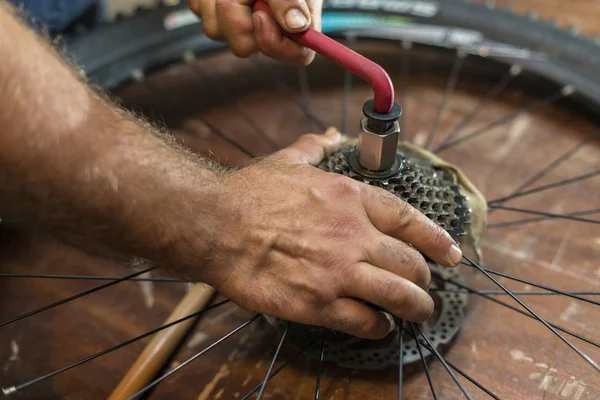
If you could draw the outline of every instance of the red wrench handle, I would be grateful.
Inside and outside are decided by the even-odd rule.
[[[374,107],[376,112],[383,114],[389,113],[392,109],[394,102],[394,87],[388,74],[381,66],[321,33],[309,27],[308,29],[300,33],[290,33],[282,30],[284,35],[305,46],[334,62],[358,76],[367,82],[372,86],[374,93]],[[272,16],[272,11],[266,0],[257,0],[253,7],[255,11],[263,11]]]

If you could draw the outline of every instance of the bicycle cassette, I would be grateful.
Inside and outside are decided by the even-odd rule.
[[[363,170],[357,163],[357,149],[355,143],[347,140],[343,147],[322,161],[319,166],[322,170],[340,174],[389,191],[410,204],[448,232],[456,240],[467,238],[479,258],[479,243],[486,223],[487,207],[485,199],[459,169],[445,162],[435,155],[424,150],[402,142],[398,147],[396,169],[387,174],[378,174]],[[421,329],[435,348],[440,350],[449,345],[456,336],[464,319],[464,310],[467,304],[467,294],[442,292],[446,289],[458,290],[459,286],[449,282],[465,283],[458,269],[446,269],[428,260],[433,277],[430,293],[435,303],[434,313],[427,322],[421,325]],[[323,358],[344,367],[358,369],[378,369],[398,364],[398,337],[401,333],[398,327],[384,339],[374,341],[357,338],[343,333],[329,331],[323,342]],[[299,347],[309,338],[319,334],[321,328],[294,323],[290,326],[289,339]],[[420,360],[414,339],[406,336],[403,347],[403,364],[408,366]],[[266,316],[267,321],[281,331],[285,329],[286,321]],[[319,358],[320,348],[317,342],[308,348],[308,353]],[[424,348],[424,356],[429,356],[430,352]]]
[[[466,197],[460,193],[459,186],[451,173],[443,168],[435,166],[426,160],[413,155],[397,154],[401,165],[397,172],[390,176],[376,177],[368,177],[355,170],[353,166],[357,157],[356,147],[351,146],[334,153],[319,165],[319,169],[344,175],[368,184],[382,188],[392,193],[406,201],[441,227],[447,230],[455,240],[467,234],[465,228],[470,222],[470,211],[466,203]]]

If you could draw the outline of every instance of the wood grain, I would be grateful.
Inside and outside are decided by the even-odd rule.
[[[185,66],[175,66],[151,78],[164,93],[176,93],[182,107],[168,107],[143,85],[132,85],[121,92],[123,99],[173,127],[181,139],[201,153],[227,163],[240,163],[248,158],[215,135],[198,118],[191,118],[186,106],[202,113],[202,119],[215,125],[259,156],[275,150],[238,113],[249,115],[267,135],[281,147],[290,144],[299,134],[318,130],[281,86],[273,86],[271,78],[277,71],[296,94],[297,72],[293,69],[267,71],[255,58],[238,60],[226,55],[213,55],[197,63],[202,76]],[[187,290],[183,284],[127,282],[0,329],[0,387],[19,383],[64,366],[161,325]],[[471,297],[461,334],[445,356],[504,399],[589,400],[600,398],[600,380],[595,372],[539,323],[481,298]],[[484,136],[442,154],[447,160],[459,164],[489,199],[504,195],[598,127],[571,108],[553,106],[533,115],[524,115]],[[600,290],[600,230],[597,225],[560,221],[548,221],[511,228],[491,229],[485,237],[485,266],[565,290]],[[261,319],[164,382],[148,397],[154,399],[238,399],[262,380],[280,334]],[[398,47],[366,44],[358,48],[380,61],[399,85],[405,111],[405,131],[408,137],[422,142],[431,127],[441,98],[452,59],[427,53],[413,59],[410,83],[404,80],[398,60]],[[31,387],[15,399],[105,399],[150,340],[144,340]],[[1,272],[62,273],[123,276],[128,272],[123,266],[88,256],[45,237],[19,237],[2,255]],[[99,282],[0,278],[0,319],[8,318],[93,287]],[[396,398],[396,370],[372,371],[347,370],[328,363],[322,378],[321,398],[328,400]],[[545,318],[600,341],[600,311],[596,306],[557,296],[527,297],[527,302]],[[311,111],[325,124],[341,126],[342,72],[319,59],[309,70]],[[179,349],[170,366],[178,365],[252,316],[231,303],[209,312],[194,328],[188,341]],[[598,207],[599,180],[593,179],[563,188],[524,197],[509,203],[518,207],[566,212]],[[585,33],[599,32],[600,3],[590,0],[523,0],[512,2],[520,12],[534,7],[541,17],[557,16],[560,25],[577,23]],[[302,355],[268,384],[264,399],[311,399],[314,393],[316,361]],[[479,100],[499,76],[495,71],[484,77],[469,69],[458,85],[440,124],[440,133],[448,133]],[[537,99],[544,88],[525,90],[515,85],[486,107],[469,128],[476,129]],[[597,169],[600,143],[587,146],[538,183],[543,184]],[[355,130],[363,101],[370,96],[370,89],[354,80],[347,125],[350,134]],[[439,363],[432,362],[431,371],[440,399],[460,398],[459,392]],[[404,380],[405,399],[431,399],[423,373],[415,373]],[[472,269],[464,268],[462,272],[472,288],[493,289],[495,285]],[[232,104],[218,96],[217,82],[229,91],[239,107],[232,116]],[[524,217],[519,213],[499,212],[492,214],[492,223]],[[578,341],[574,342],[591,356],[600,360],[599,349]],[[487,398],[471,384],[466,385],[475,400]],[[285,345],[279,359],[286,360],[297,349]],[[501,280],[513,290],[530,290],[526,285]],[[501,300],[516,305],[504,295]]]
[[[156,378],[158,372],[162,370],[190,329],[194,324],[197,318],[187,320],[154,335],[150,342],[111,394],[108,400],[126,400],[141,390]],[[200,285],[191,288],[162,325],[167,325],[196,313],[206,307],[214,295],[214,289],[205,285]]]

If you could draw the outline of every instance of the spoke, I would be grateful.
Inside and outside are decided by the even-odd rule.
[[[472,400],[471,396],[469,394],[466,389],[461,383],[458,379],[445,360],[423,332],[419,327],[420,326],[415,326],[416,329],[427,344],[429,348],[442,364],[464,395],[467,399]],[[415,341],[417,343],[420,341],[416,338]]]
[[[412,47],[412,43],[407,41],[403,41],[402,46],[404,50],[401,60],[401,73],[402,77],[401,90],[399,96],[399,102],[404,114],[399,120],[400,128],[400,135],[399,140],[401,141],[406,140],[407,134],[407,118],[406,114],[408,102],[408,91],[410,75],[410,51]]]
[[[600,170],[580,175],[542,186],[525,191],[520,192],[507,196],[496,199],[488,202],[487,204],[502,203],[515,198],[550,189],[562,186],[594,177],[600,175]]]
[[[31,380],[22,384],[5,389],[8,392],[13,393],[52,377],[95,359],[105,355],[145,338],[163,330],[195,317],[229,302],[229,300],[225,300],[205,308],[197,312],[159,327],[121,343],[110,348],[97,353],[47,374]]]
[[[440,275],[434,272],[433,273],[436,277],[441,280],[457,286],[471,293],[482,297],[495,303],[503,306],[522,315],[532,319],[537,319],[530,314],[507,303],[501,301],[481,292],[455,281],[451,279],[444,278]],[[583,341],[596,347],[600,348],[600,343],[594,341],[581,335],[567,329],[561,326],[551,323],[549,323],[551,326],[560,331]]]
[[[256,400],[260,400],[262,397],[268,381],[269,381],[270,376],[282,346],[284,342],[291,324],[292,323],[288,321],[285,328],[284,332],[279,342],[267,372],[263,381],[259,392]]]
[[[544,319],[536,313],[520,299],[504,286],[489,273],[476,263],[466,256],[462,255],[471,265],[477,269],[500,288],[507,293],[533,316],[573,350],[576,353],[597,371],[600,372],[600,366],[593,360],[562,335],[550,324]]]
[[[505,206],[498,204],[490,204],[490,208],[494,209],[498,209],[523,213],[542,216],[551,218],[571,220],[576,221],[596,224],[600,224],[600,220],[596,220],[585,218],[580,217],[567,214],[560,214],[544,212],[533,210]]]
[[[172,100],[168,94],[164,93],[154,85],[147,81],[145,81],[144,87],[154,96],[159,98],[166,103],[167,103],[170,108],[175,109],[179,109],[183,108],[185,112],[201,121],[205,125],[209,128],[209,130],[221,139],[237,149],[250,158],[255,158],[255,155],[249,150],[239,143],[228,136],[215,126],[207,121],[200,113],[193,109],[185,102],[183,106],[177,102]]]
[[[398,338],[399,354],[399,360],[398,383],[398,400],[403,400],[403,353],[404,351],[403,346],[404,320],[399,318],[397,321],[399,340]]]
[[[224,89],[223,85],[219,84],[213,84],[212,87],[216,89],[222,99],[229,104],[234,106],[236,110],[236,114],[244,120],[252,130],[268,143],[271,148],[278,150],[280,146],[268,136],[264,130],[259,127],[257,123],[253,120],[251,116],[246,113],[239,104],[228,91]],[[206,75],[194,62],[188,62],[187,64],[194,73],[201,79],[205,79]]]
[[[275,376],[295,359],[306,351],[314,342],[322,336],[317,336],[309,342],[289,359],[281,365],[269,376],[269,380]],[[240,400],[246,400],[261,388],[262,382],[257,385]]]
[[[303,103],[289,86],[283,80],[278,72],[267,63],[261,61],[258,57],[257,61],[261,66],[261,74],[266,73],[270,80],[284,92],[288,98],[298,106],[308,120],[317,125],[318,129],[325,131],[327,127],[324,122],[314,115]]]
[[[322,331],[320,349],[320,353],[317,373],[316,380],[316,386],[314,400],[319,400],[321,375],[322,373],[324,356],[325,340],[326,331],[323,327]]]
[[[350,104],[350,94],[352,86],[352,74],[349,70],[345,70],[344,75],[344,98],[343,102],[341,128],[343,133],[347,135],[347,126],[348,112]]]
[[[310,112],[311,109],[310,92],[308,80],[307,67],[298,67],[297,69],[298,79],[298,83],[300,91],[300,98],[304,109]],[[310,118],[309,121],[314,122]]]
[[[534,218],[529,218],[509,221],[494,223],[487,225],[487,228],[495,228],[511,226],[515,225],[531,223],[545,221],[553,218],[547,217],[532,217]],[[582,211],[574,212],[566,214],[568,216],[577,216],[590,215],[600,213],[600,208],[596,209]]]
[[[506,278],[515,281],[539,288],[578,300],[592,304],[596,305],[600,305],[600,302],[593,300],[581,297],[575,294],[549,287],[545,285],[540,284],[520,278],[504,273],[486,268],[480,267],[484,271],[488,273]],[[476,268],[475,266],[461,261],[461,264],[467,266]],[[512,292],[513,294],[516,292]]]
[[[455,127],[443,140],[436,151],[447,143],[455,138],[474,118],[478,116],[485,106],[495,99],[521,71],[520,66],[513,66],[505,76],[484,96],[481,100]]]
[[[126,276],[110,282],[88,290],[78,294],[48,305],[26,313],[21,315],[4,321],[0,323],[0,327],[4,326],[31,316],[53,308],[77,299],[115,285],[121,282],[126,281],[130,279],[148,272],[152,271],[156,267],[151,267],[146,269]]]
[[[428,382],[432,395],[435,400],[437,400],[437,396],[432,382],[427,363],[425,358],[422,352],[421,344],[420,344],[419,340],[415,339],[416,348],[417,348]],[[414,338],[415,336],[416,338],[415,325],[415,324],[411,322],[409,325],[411,329]]]
[[[0,278],[31,278],[48,279],[71,280],[82,280],[105,281],[115,281],[121,279],[121,277],[115,276],[101,276],[79,275],[67,275],[45,274],[28,274],[6,273],[0,273]],[[194,281],[172,278],[163,278],[159,277],[153,278],[145,278],[136,277],[128,279],[128,281],[138,281],[161,282],[184,283],[194,283]]]
[[[257,314],[212,344],[179,365],[170,370],[166,373],[153,381],[149,384],[133,395],[127,399],[129,400],[134,399],[151,389],[167,378],[180,370],[221,343],[253,322],[259,318],[261,314]]]
[[[507,197],[509,197],[520,194],[524,190],[547,175],[549,173],[555,169],[579,151],[584,146],[589,142],[594,140],[600,137],[600,132],[596,132],[583,139],[574,146],[563,153],[549,164],[543,168],[533,176],[511,192]],[[491,210],[490,213],[494,211],[495,210]]]
[[[480,383],[478,382],[470,376],[465,372],[447,360],[445,360],[449,367],[456,371],[457,372],[474,385],[485,392],[487,395],[496,400],[500,400],[500,398],[493,393],[488,389]]]
[[[496,400],[500,400],[501,399],[473,378],[447,360],[445,360],[449,367],[453,369],[457,372],[462,376],[468,380],[491,397]]]
[[[532,104],[519,109],[513,113],[498,119],[481,128],[477,129],[474,131],[449,142],[442,146],[438,147],[435,151],[437,153],[448,149],[473,138],[489,132],[493,130],[493,128],[509,123],[519,116],[528,113],[532,113],[569,95],[573,92],[572,87],[567,86],[562,89]]]
[[[553,291],[512,291],[513,294],[518,295],[564,295],[568,296],[573,295],[581,295],[596,296],[600,295],[600,292],[594,291],[582,291],[574,292],[570,291],[561,293]],[[433,288],[428,290],[432,292],[445,293],[463,293],[467,294],[471,292],[463,289],[449,289]],[[509,295],[502,291],[496,290],[477,290],[477,294],[498,295]]]
[[[501,399],[485,387],[480,383],[449,361],[446,358],[445,361],[448,365],[450,367],[479,388],[491,397],[496,400],[500,400]],[[421,345],[431,352],[433,353],[430,346],[422,342]],[[417,337],[409,332],[405,331],[416,341],[417,341]]]
[[[430,131],[424,148],[429,149],[432,145],[444,111],[445,111],[446,105],[448,101],[455,89],[466,55],[462,50],[458,50],[448,79],[444,95],[442,101],[441,101],[432,127]]]
[[[209,122],[197,113],[193,116],[198,119],[205,125],[209,128],[209,130],[217,136],[224,141],[228,143],[250,158],[254,158],[256,157],[251,151],[241,144],[228,136],[213,124]]]

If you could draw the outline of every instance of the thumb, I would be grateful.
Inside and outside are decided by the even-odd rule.
[[[340,146],[342,137],[339,131],[334,127],[329,127],[324,135],[309,134],[301,136],[294,144],[274,154],[275,157],[282,158],[288,162],[296,164],[307,164],[315,166],[319,164],[323,159],[326,156],[337,150]]]
[[[273,12],[273,15],[278,24],[285,30],[289,32],[301,32],[307,29],[311,24],[311,15],[310,10],[305,0],[270,0],[269,4]]]

